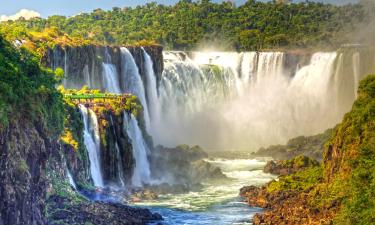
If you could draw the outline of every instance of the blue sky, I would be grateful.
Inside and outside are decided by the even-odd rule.
[[[65,15],[69,16],[77,14],[81,12],[89,12],[96,8],[109,9],[116,6],[120,7],[129,6],[133,6],[146,3],[152,1],[144,0],[1,0],[0,15],[12,15],[16,13],[22,9],[28,9],[36,11],[40,13],[44,17],[52,15]],[[331,3],[342,4],[359,1],[357,0],[315,0]],[[158,3],[167,4],[173,4],[179,0],[157,0]],[[241,4],[247,0],[235,0],[236,3]],[[304,0],[294,0],[294,2],[302,1]],[[213,0],[219,2],[222,0]]]

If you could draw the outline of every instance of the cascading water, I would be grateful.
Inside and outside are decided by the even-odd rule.
[[[84,127],[84,141],[86,148],[88,152],[90,163],[90,170],[93,182],[96,187],[104,187],[101,171],[100,160],[100,143],[99,128],[97,118],[94,112],[82,105],[79,105],[80,110],[83,117]]]
[[[147,95],[148,105],[149,114],[151,119],[151,128],[152,128],[159,118],[159,105],[157,89],[157,83],[155,73],[153,67],[153,63],[151,58],[147,52],[142,47],[143,54],[145,61],[145,65],[146,77],[147,87],[146,91]],[[151,134],[154,133],[152,129],[151,130]]]
[[[354,82],[354,86],[355,86],[354,90],[354,94],[357,99],[357,91],[356,91],[359,85],[360,79],[360,67],[359,69],[360,61],[360,54],[358,53],[354,53],[352,57],[353,63]]]
[[[103,76],[104,82],[103,82],[105,90],[111,93],[115,93],[120,94],[121,92],[120,86],[119,83],[119,79],[117,71],[115,65],[106,63],[103,63]]]
[[[340,60],[336,53],[315,53],[308,64],[304,66],[296,66],[297,70],[291,77],[288,73],[291,69],[286,67],[287,57],[286,53],[278,52],[256,52],[236,53],[214,52],[195,52],[190,54],[191,58],[181,52],[165,52],[165,68],[159,88],[161,109],[158,133],[167,135],[154,135],[156,143],[172,146],[182,143],[197,144],[203,145],[207,149],[218,149],[227,150],[231,149],[254,150],[261,146],[286,142],[290,138],[300,135],[306,135],[315,134],[335,125],[349,108],[344,107],[336,108],[334,103],[341,90],[334,91],[336,86],[340,90]],[[358,56],[353,55],[353,64],[359,64]],[[169,130],[174,130],[172,135]],[[357,74],[356,80],[360,79]],[[358,85],[351,83],[352,86]]]
[[[124,113],[124,121],[127,121],[124,124],[126,132],[131,140],[133,152],[133,156],[135,159],[136,164],[134,170],[132,178],[132,185],[137,187],[141,187],[145,184],[148,184],[150,181],[150,167],[147,154],[148,154],[148,147],[145,141],[141,130],[138,125],[136,118],[131,114]]]
[[[137,96],[141,103],[143,107],[144,118],[145,122],[146,129],[150,134],[151,129],[149,112],[147,103],[146,98],[145,89],[140,75],[139,70],[133,57],[127,48],[123,47],[121,49],[121,54],[122,72],[123,70],[122,76],[124,81],[123,86],[124,86],[123,90],[128,93],[131,93]]]
[[[67,175],[69,182],[69,183],[74,190],[77,190],[77,188],[73,178],[69,170],[67,170]]]

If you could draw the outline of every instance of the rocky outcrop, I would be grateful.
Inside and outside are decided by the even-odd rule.
[[[294,158],[290,160],[279,160],[275,161],[275,160],[268,161],[266,165],[263,170],[266,173],[270,173],[274,175],[289,175],[306,169],[310,167],[319,166],[319,162],[315,160],[309,158],[305,156],[301,155]]]
[[[0,200],[0,225],[27,224],[32,224],[39,225],[46,224],[46,220],[44,214],[46,194],[48,181],[46,175],[46,165],[51,153],[59,149],[58,143],[56,139],[51,138],[45,130],[42,122],[34,124],[25,118],[18,118],[20,120],[11,122],[9,126],[4,130],[0,130]]]
[[[208,179],[226,179],[226,177],[219,168],[213,166],[208,162],[203,160],[209,156],[198,146],[190,147],[186,145],[181,145],[174,148],[167,148],[160,146],[154,149],[153,156],[151,159],[151,169],[154,178],[164,181],[169,184],[162,185],[156,190],[177,190],[186,191],[195,186]]]
[[[311,136],[306,137],[302,136],[294,138],[288,141],[286,145],[277,145],[271,146],[267,148],[261,148],[256,152],[251,155],[254,157],[271,157],[276,160],[288,160],[300,155],[304,155],[316,160],[320,161],[322,160],[322,156],[324,145],[330,138],[332,133],[332,129],[328,129],[322,134]]]
[[[121,113],[121,115],[116,115],[108,111],[100,113],[101,112],[95,111],[98,116],[99,125],[99,129],[101,136],[101,159],[102,171],[103,179],[108,183],[117,183],[121,180],[130,182],[135,164],[135,160],[133,156],[132,145],[130,140],[124,129],[124,118]]]
[[[77,201],[73,203],[67,198],[55,195],[50,197],[48,202],[50,208],[49,212],[50,222],[51,225],[64,224],[80,224],[84,225],[86,224],[105,225],[109,224],[120,225],[143,225],[162,220],[162,217],[156,213],[151,213],[148,209],[134,208],[126,206],[121,204],[111,203],[97,202]]]
[[[293,224],[297,225],[301,224],[328,225],[332,224],[332,220],[339,206],[338,202],[334,202],[330,205],[326,205],[321,208],[310,207],[310,199],[308,195],[309,190],[302,192],[290,190],[286,191],[268,192],[265,187],[258,188],[258,187],[251,186],[249,187],[245,187],[240,190],[241,196],[245,197],[248,204],[253,207],[259,207],[267,209],[263,214],[256,214],[253,218],[253,225],[278,224]]]

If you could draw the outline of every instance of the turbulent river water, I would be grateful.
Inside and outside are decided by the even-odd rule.
[[[162,215],[164,219],[163,224],[172,225],[182,224],[186,225],[207,224],[223,225],[236,224],[251,224],[251,219],[254,214],[262,210],[258,208],[252,208],[242,201],[239,195],[239,189],[244,186],[249,185],[263,185],[275,177],[271,175],[263,173],[262,169],[266,163],[266,159],[214,159],[208,160],[212,164],[221,168],[224,173],[229,179],[220,181],[210,182],[203,183],[202,189],[183,194],[170,194],[161,196],[155,201],[138,203],[137,206],[145,206],[153,211]]]

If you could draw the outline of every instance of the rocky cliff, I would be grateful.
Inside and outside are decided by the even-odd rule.
[[[85,45],[81,46],[60,46],[58,45],[47,50],[42,59],[43,64],[48,67],[54,69],[58,67],[64,69],[66,77],[63,84],[66,88],[79,89],[86,85],[90,88],[104,90],[103,81],[103,68],[102,63],[111,64],[115,66],[121,88],[124,83],[122,73],[123,73],[121,52],[120,47],[112,46]],[[149,54],[153,62],[153,68],[158,81],[160,80],[164,67],[163,60],[162,47],[156,45],[154,46],[136,47],[130,46],[126,47],[132,55],[137,66],[145,87],[147,84],[145,62],[143,51],[143,49]]]
[[[0,225],[19,224],[46,224],[46,220],[44,214],[46,195],[48,181],[46,175],[46,164],[52,153],[58,150],[59,146],[57,140],[52,138],[46,132],[42,123],[33,123],[24,118],[14,123],[12,123],[4,130],[0,132],[0,166],[1,170],[0,177]]]
[[[47,187],[49,182],[46,173],[47,164],[51,156],[59,149],[58,138],[62,130],[63,118],[61,97],[54,87],[55,83],[52,74],[40,68],[38,64],[38,59],[28,52],[16,49],[0,36],[0,144],[0,225],[31,224],[39,225],[46,224],[45,212]]]

